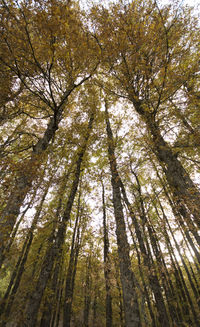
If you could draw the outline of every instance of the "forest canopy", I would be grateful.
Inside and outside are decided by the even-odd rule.
[[[179,1],[162,4],[154,0],[92,2],[65,0],[0,0],[0,230],[0,327],[17,327],[192,327],[200,327],[200,189],[200,58],[198,12]]]

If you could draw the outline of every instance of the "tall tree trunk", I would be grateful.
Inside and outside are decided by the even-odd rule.
[[[133,243],[134,246],[137,254],[138,263],[140,275],[140,279],[141,278],[144,291],[144,292],[148,307],[151,318],[151,325],[152,327],[156,327],[156,321],[152,306],[151,299],[150,301],[149,291],[147,288],[147,284],[145,280],[144,273],[144,269],[143,264],[141,258],[140,252],[136,243],[136,242],[131,226],[129,222],[128,224],[129,230],[132,237]]]
[[[170,274],[169,273],[168,268],[165,261],[160,245],[154,226],[150,223],[150,218],[149,220],[149,226],[151,230],[149,233],[151,233],[151,234],[150,238],[155,245],[153,246],[155,257],[156,257],[159,269],[161,272],[161,278],[164,290],[165,290],[166,298],[168,304],[169,310],[172,320],[177,322],[177,324],[181,324],[180,315],[180,310],[177,303],[176,309],[174,305],[174,300],[176,297]],[[153,199],[152,202],[156,212],[159,224],[159,227],[163,226],[163,222],[157,207],[154,203]],[[166,230],[167,229],[164,229],[164,233],[165,234]],[[155,190],[154,189],[154,194],[156,194]],[[164,236],[166,240],[165,235]]]
[[[29,230],[25,240],[24,243],[21,253],[19,257],[15,268],[13,272],[6,292],[3,299],[4,302],[1,307],[1,313],[5,312],[5,316],[9,316],[12,305],[19,286],[21,279],[23,275],[24,267],[26,263],[30,248],[32,243],[34,230],[35,229],[40,216],[41,210],[50,186],[52,179],[53,178],[51,178],[48,183],[41,200],[36,213],[32,222],[31,228]],[[5,304],[6,308],[3,308]],[[6,304],[7,301],[7,306]]]
[[[91,254],[88,254],[86,262],[86,269],[85,284],[85,288],[84,305],[83,322],[84,327],[89,327],[89,317],[91,301]]]
[[[175,280],[176,284],[174,290],[174,299],[176,302],[176,306],[180,319],[180,321],[184,321],[191,324],[190,314],[187,299],[185,293],[180,276],[176,266],[176,263],[174,259],[175,256],[173,247],[172,247],[170,239],[164,223],[162,223],[163,229],[163,233],[165,238],[165,242],[171,261],[171,267],[172,267]]]
[[[34,147],[31,156],[30,160],[24,163],[24,167],[20,172],[12,192],[11,193],[6,206],[3,210],[1,215],[0,222],[0,242],[1,246],[0,251],[0,259],[4,253],[4,249],[15,224],[15,223],[20,211],[20,209],[27,194],[31,188],[33,180],[36,178],[38,170],[41,164],[42,154],[44,153],[53,137],[55,136],[55,133],[58,128],[59,121],[61,121],[62,107],[55,109],[55,114],[50,120],[46,130],[43,136],[37,143]]]
[[[33,195],[32,196],[27,206],[24,211],[23,211],[14,228],[10,236],[9,241],[8,241],[6,246],[4,250],[4,254],[1,258],[0,266],[1,268],[4,259],[9,252],[12,245],[15,239],[15,237],[18,231],[19,227],[25,216],[27,211],[28,211],[33,203],[37,193],[37,189],[39,188],[36,188]],[[43,180],[44,174],[41,177],[41,181]]]
[[[189,131],[190,135],[193,135],[194,137],[194,143],[199,145],[200,143],[200,134],[198,130],[199,129],[194,129],[191,124],[188,120],[186,115],[185,115],[181,112],[181,108],[177,107],[177,106],[172,100],[171,103],[173,107],[173,114],[179,119],[180,119],[184,127]],[[192,144],[191,145],[192,147]]]
[[[1,244],[0,247],[0,268],[1,268],[5,258],[6,258],[7,253],[8,254],[13,243],[19,227],[26,213],[27,212],[34,201],[35,196],[36,198],[37,190],[40,186],[43,180],[45,173],[45,171],[46,167],[45,167],[39,181],[29,202],[27,206],[23,212],[22,213],[15,226],[12,230],[9,238],[5,244],[3,246],[3,252],[1,252]],[[0,221],[0,225],[1,227],[1,223]]]
[[[177,205],[178,210],[182,215],[182,209],[185,208],[185,213],[186,217],[183,217],[188,225],[189,224],[194,222],[196,226],[200,227],[199,211],[200,211],[200,193],[188,174],[180,162],[177,157],[172,151],[170,147],[165,141],[162,136],[160,132],[158,124],[156,123],[154,114],[150,113],[143,108],[143,103],[138,100],[132,99],[135,109],[145,122],[148,130],[150,132],[152,139],[152,148],[156,156],[162,167],[174,198],[174,201]],[[186,212],[189,210],[190,214]]]
[[[94,299],[93,301],[93,305],[92,307],[93,311],[92,326],[95,327],[96,327],[97,319],[97,290],[95,289]]]
[[[77,214],[73,233],[71,245],[71,249],[70,256],[67,273],[66,279],[65,292],[65,299],[63,311],[64,311],[63,318],[63,327],[70,327],[71,316],[73,297],[75,278],[78,259],[79,250],[80,246],[80,225],[81,221],[80,220],[81,216],[80,207],[80,199],[81,193],[79,190],[79,194],[77,208]]]
[[[184,241],[190,254],[190,256],[192,259],[192,261],[194,261],[195,266],[198,272],[199,275],[200,273],[200,265],[199,267],[200,262],[197,262],[197,261],[192,252],[191,249],[192,248],[193,249],[191,245],[191,248],[190,247],[190,242],[189,244],[188,239],[186,239],[185,235],[182,229],[183,228],[180,228],[182,235]],[[193,244],[193,239],[192,242]]]
[[[107,103],[106,102],[105,107],[106,126],[108,143],[108,156],[110,165],[111,175],[111,180],[113,195],[113,200],[114,212],[116,223],[116,230],[119,260],[121,280],[122,284],[124,305],[125,319],[126,327],[140,327],[140,319],[138,302],[137,297],[136,283],[136,279],[132,270],[131,266],[131,262],[129,252],[130,251],[127,237],[125,224],[122,203],[120,185],[119,175],[117,169],[117,164],[115,156],[115,150],[113,136],[109,120]]]
[[[174,216],[176,219],[178,224],[180,225],[184,232],[187,238],[189,243],[193,250],[198,261],[200,262],[200,254],[195,245],[189,233],[193,234],[193,235],[196,240],[197,244],[200,244],[200,236],[199,236],[197,228],[190,222],[186,221],[187,215],[186,211],[184,207],[180,208],[179,209],[171,198],[171,194],[169,194],[169,193],[164,182],[161,177],[154,163],[152,162],[153,165],[155,169],[157,176],[160,181],[164,191],[166,197],[172,209]]]
[[[105,194],[105,191],[103,181],[102,182],[102,202],[103,216],[103,220],[104,240],[104,272],[106,288],[106,327],[112,327],[112,305],[111,286],[111,269],[110,265],[111,265],[110,261],[109,252],[109,242],[107,225],[106,216]]]
[[[178,252],[187,275],[193,291],[195,296],[195,300],[198,301],[199,297],[198,298],[198,293],[193,282],[191,277],[187,266],[181,252],[180,248],[174,235],[170,225],[168,219],[166,215],[164,215],[164,218],[168,227],[176,248]],[[184,283],[184,285],[186,294],[190,305],[194,320],[195,326],[198,326],[199,322],[198,316],[192,300],[190,294],[186,285],[184,280]],[[181,273],[181,274],[183,278],[182,272]],[[200,303],[198,302],[197,302],[198,304]]]
[[[128,208],[135,230],[139,245],[140,250],[144,261],[144,265],[147,269],[149,282],[155,298],[157,310],[158,312],[158,319],[160,323],[161,326],[170,326],[169,323],[169,319],[166,308],[159,281],[156,272],[156,268],[154,262],[150,258],[150,253],[148,253],[145,246],[144,239],[142,232],[137,219],[132,209],[132,207],[127,197],[125,188],[119,176],[120,182],[120,184],[125,202]],[[147,221],[142,200],[142,196],[140,192],[139,194],[140,200],[140,204],[142,204],[142,209],[141,207],[140,213],[141,221],[142,221],[144,225]]]
[[[193,239],[192,239],[187,227],[186,225],[185,227],[185,223],[180,215],[176,210],[175,206],[171,200],[169,195],[167,192],[166,188],[164,186],[165,195],[166,195],[168,200],[170,204],[174,215],[180,228],[180,230],[184,238],[186,237],[188,242],[193,250],[197,260],[200,265],[200,254],[194,243]],[[162,205],[159,199],[158,197],[158,199],[159,205],[163,214],[164,217],[165,215],[165,213]]]
[[[42,318],[40,322],[40,327],[42,327],[51,326],[51,322],[53,319],[54,310],[55,304],[58,300],[56,296],[57,294],[57,290],[59,282],[59,276],[62,280],[63,260],[63,255],[60,259],[58,256],[58,259],[56,258],[52,279],[50,282],[49,291],[50,289],[50,295],[48,294],[45,301],[43,313],[42,314]]]
[[[150,238],[151,246],[156,259],[156,263],[159,268],[159,270],[161,281],[162,286],[165,292],[166,303],[168,304],[169,311],[172,321],[177,323],[178,325],[178,321],[177,310],[174,309],[174,305],[172,304],[171,306],[171,301],[173,297],[172,292],[171,286],[169,282],[169,276],[167,268],[164,260],[163,257],[159,244],[154,227],[148,221],[148,230]]]
[[[124,316],[123,298],[122,295],[122,288],[120,282],[120,269],[117,256],[116,255],[116,259],[113,255],[113,259],[115,268],[115,277],[116,285],[118,292],[119,302],[118,307],[119,305],[119,315],[120,327],[125,327]]]
[[[174,248],[171,243],[171,240],[168,234],[167,227],[168,225],[173,240],[174,236],[168,221],[168,219],[166,215],[163,207],[158,197],[158,201],[162,212],[163,218],[160,218],[159,214],[158,217],[159,218],[162,225],[164,236],[166,241],[166,245],[168,249],[171,260],[172,265],[176,282],[176,296],[178,290],[178,296],[180,300],[180,308],[182,312],[181,316],[185,318],[182,320],[190,324],[193,324],[192,319],[188,304],[190,305],[192,312],[194,316],[194,318],[196,314],[194,308],[191,297],[184,279],[182,271],[177,260],[176,255],[174,252]],[[154,167],[155,169],[158,177],[164,190],[165,195],[168,199],[171,206],[174,214],[177,215],[177,213],[170,198],[164,183],[163,182],[155,166]]]
[[[56,257],[60,257],[62,252],[62,248],[64,243],[66,231],[67,224],[70,218],[71,211],[77,190],[81,171],[81,166],[83,159],[87,146],[88,141],[92,128],[94,117],[94,113],[92,111],[85,137],[83,143],[78,152],[78,157],[76,163],[76,165],[73,182],[72,183],[71,188],[66,205],[63,215],[62,220],[59,224],[58,229],[56,236],[55,236],[53,231],[49,239],[49,245],[45,254],[40,273],[35,290],[33,292],[27,304],[25,311],[24,327],[33,327],[36,325],[38,312],[44,291],[45,291],[47,283],[51,275],[55,260]]]
[[[82,84],[92,76],[90,75],[81,80],[78,84],[74,84],[64,93],[63,98],[59,105],[54,104],[54,113],[49,122],[42,138],[39,139],[35,146],[33,146],[33,151],[32,151],[30,160],[25,161],[23,166],[20,171],[10,195],[6,206],[3,210],[1,214],[0,223],[0,264],[4,258],[4,250],[7,244],[10,235],[16,222],[16,220],[20,212],[20,209],[23,203],[26,196],[30,190],[33,182],[36,178],[39,168],[43,160],[43,156],[50,143],[54,138],[60,122],[62,118],[62,114],[66,103],[70,95],[74,90],[76,88]]]
[[[61,277],[59,281],[56,293],[56,299],[57,299],[55,308],[52,313],[52,319],[50,327],[57,327],[59,325],[61,312],[62,304],[62,298],[64,286],[64,279]]]

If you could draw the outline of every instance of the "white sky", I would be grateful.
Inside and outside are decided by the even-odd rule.
[[[183,3],[186,4],[190,5],[195,6],[200,4],[200,0],[183,0]]]
[[[178,2],[181,4],[188,4],[188,5],[196,7],[198,5],[200,5],[200,0],[179,0]],[[173,1],[165,0],[159,0],[156,2],[163,4],[161,3],[165,4],[170,2],[174,2]]]
[[[195,7],[195,9],[199,14],[200,17],[200,0],[160,0],[156,0],[158,5],[161,6],[162,4],[166,4],[171,2],[172,3],[175,1],[176,1],[181,4],[189,5]],[[117,2],[120,0],[80,0],[81,8],[82,6],[85,10],[93,4],[106,4],[104,5],[111,3]],[[131,0],[130,0],[126,0],[124,1],[131,2]]]

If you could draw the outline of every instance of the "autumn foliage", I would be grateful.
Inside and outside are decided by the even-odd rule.
[[[198,327],[200,323],[200,249],[200,215],[199,169],[200,165],[199,93],[199,28],[197,10],[178,2],[163,4],[153,0],[118,1],[105,3],[97,2],[48,0],[22,1],[0,0],[0,9],[0,219],[0,327],[26,327],[113,327]]]

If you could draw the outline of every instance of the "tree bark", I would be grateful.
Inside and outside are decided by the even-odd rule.
[[[38,170],[41,164],[42,154],[44,153],[53,137],[54,137],[60,120],[61,120],[62,111],[62,107],[56,109],[55,114],[50,120],[46,130],[42,138],[38,141],[33,150],[31,156],[30,160],[24,163],[23,169],[19,173],[19,175],[16,180],[15,186],[14,186],[7,203],[6,207],[3,209],[0,220],[0,242],[1,246],[0,251],[0,260],[4,255],[4,250],[8,241],[10,234],[12,231],[24,200],[27,194],[30,190],[32,185],[33,180],[36,178]]]
[[[49,279],[55,262],[55,258],[60,256],[62,252],[62,248],[64,243],[67,224],[70,218],[71,211],[77,190],[81,171],[81,166],[83,159],[84,154],[86,150],[88,141],[92,128],[94,118],[94,114],[92,111],[88,126],[87,131],[82,145],[79,150],[78,155],[74,177],[69,195],[63,215],[62,220],[59,224],[57,235],[54,237],[54,230],[49,240],[49,246],[47,249],[42,265],[40,274],[37,283],[36,287],[31,296],[27,304],[25,312],[24,327],[33,327],[36,325],[38,312],[44,291],[45,291],[47,283]]]
[[[109,242],[107,225],[106,218],[106,214],[105,195],[105,191],[103,181],[102,182],[102,202],[103,216],[103,220],[104,240],[104,273],[106,288],[106,327],[112,327],[112,305],[111,286],[111,270],[110,265],[111,265],[110,261],[109,252]]]
[[[115,267],[115,276],[117,291],[118,289],[119,302],[118,307],[119,305],[119,315],[120,327],[125,327],[124,316],[123,298],[122,295],[122,288],[120,282],[120,269],[118,261],[118,258],[113,256],[114,263]]]
[[[91,254],[88,254],[88,256],[86,262],[86,268],[85,285],[85,289],[84,304],[83,321],[83,326],[85,327],[89,327],[89,317],[91,301]]]
[[[33,146],[33,150],[31,154],[31,158],[24,163],[23,167],[20,171],[10,195],[6,206],[3,210],[1,214],[0,223],[0,263],[4,257],[4,250],[9,239],[11,233],[16,222],[16,220],[20,212],[20,209],[23,204],[25,198],[32,186],[33,181],[36,179],[37,173],[41,165],[42,159],[43,156],[50,143],[54,138],[60,122],[62,118],[62,114],[66,103],[70,95],[74,90],[76,88],[84,83],[92,75],[89,75],[81,80],[78,84],[73,84],[69,90],[65,92],[64,96],[59,105],[55,104],[54,109],[54,115],[51,117],[47,127],[42,138],[39,139],[37,143]]]
[[[186,214],[185,208],[178,208],[171,198],[171,194],[169,194],[169,193],[164,182],[161,177],[154,163],[152,162],[153,165],[156,171],[157,176],[160,181],[164,191],[166,197],[172,209],[173,214],[176,219],[178,224],[180,225],[186,236],[190,245],[193,250],[198,261],[200,262],[200,254],[195,245],[189,233],[193,234],[194,238],[195,238],[197,243],[200,244],[200,237],[197,230],[192,223],[192,227],[191,225],[191,221],[189,224],[187,220],[186,222],[187,216],[187,212]],[[162,211],[162,206],[161,209]]]
[[[195,223],[198,228],[200,227],[199,210],[200,212],[200,193],[188,174],[167,143],[163,138],[161,134],[157,123],[156,123],[154,114],[148,112],[143,109],[142,101],[132,99],[133,104],[136,110],[145,122],[148,130],[150,132],[152,139],[152,148],[156,156],[162,167],[174,198],[175,202],[180,213],[182,208],[184,206],[188,217],[183,217],[186,221],[186,223]],[[188,212],[189,210],[190,214]]]
[[[131,262],[129,252],[130,251],[127,237],[125,224],[122,203],[120,186],[120,182],[115,155],[114,143],[113,136],[109,120],[107,103],[106,102],[105,107],[106,126],[108,143],[108,156],[110,165],[111,175],[111,180],[113,195],[113,200],[114,212],[116,223],[116,230],[119,260],[121,280],[122,284],[124,305],[125,319],[126,327],[140,327],[140,319],[138,302],[137,297],[136,283],[136,279],[132,270],[131,266]]]
[[[29,230],[25,240],[24,243],[21,253],[19,257],[15,268],[13,272],[6,292],[3,299],[4,303],[2,305],[1,309],[1,313],[5,312],[5,316],[9,316],[15,296],[19,287],[21,279],[23,275],[24,269],[32,242],[33,238],[34,229],[35,229],[40,216],[41,210],[47,194],[51,183],[51,178],[45,190],[43,195],[39,206],[32,222],[31,228]]]
[[[150,301],[149,291],[147,288],[147,284],[144,277],[143,267],[144,269],[143,264],[141,258],[140,252],[138,248],[138,244],[136,242],[132,229],[130,224],[128,222],[129,230],[130,232],[132,237],[133,243],[134,246],[137,254],[138,264],[140,275],[140,277],[142,281],[143,289],[144,287],[144,292],[148,307],[150,315],[152,322],[151,320],[151,325],[152,327],[156,327],[156,321],[152,306],[151,299]],[[151,289],[150,291],[152,291]]]
[[[71,247],[70,257],[68,267],[66,279],[65,290],[65,299],[63,313],[64,311],[63,318],[63,327],[70,327],[71,316],[72,310],[73,295],[75,283],[75,278],[78,259],[78,257],[80,246],[80,220],[81,216],[80,207],[80,197],[81,193],[79,191],[79,195],[77,209],[77,214],[72,238]]]
[[[192,280],[188,269],[184,259],[181,252],[180,248],[174,235],[168,220],[167,216],[164,216],[164,218],[168,227],[176,248],[178,252],[181,259],[181,261],[188,277],[188,279],[190,283],[195,296],[195,300],[198,301],[199,297],[198,296],[198,292],[197,292]],[[198,314],[197,313],[195,308],[187,286],[184,280],[182,272],[179,266],[179,273],[181,273],[182,280],[185,290],[191,309],[192,312],[195,325],[196,326],[198,326],[199,322]],[[198,304],[199,306],[199,301]]]
[[[145,245],[143,235],[137,219],[133,211],[130,203],[127,197],[125,188],[122,182],[120,177],[119,176],[120,181],[120,185],[122,190],[123,196],[133,223],[133,225],[135,228],[136,236],[138,240],[140,250],[144,261],[144,265],[147,269],[149,282],[155,298],[158,315],[158,319],[160,323],[160,326],[170,326],[169,323],[169,319],[166,308],[159,281],[157,276],[155,272],[156,270],[154,262],[150,259],[150,255],[147,251]],[[142,204],[142,207],[140,211],[141,220],[144,224],[148,221],[147,220],[144,210],[144,206],[143,206],[141,194],[139,193],[140,200],[140,204]],[[137,178],[138,184],[139,182]]]

